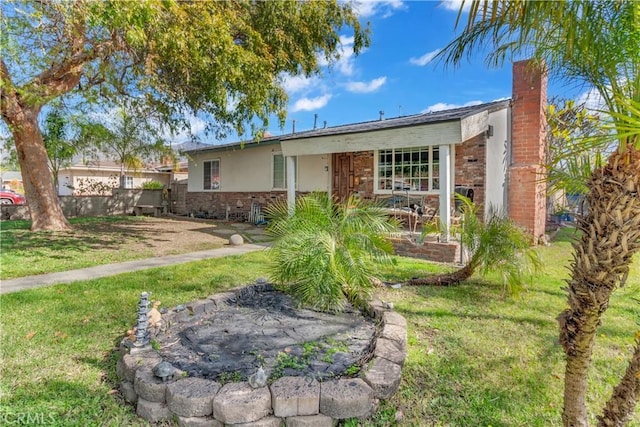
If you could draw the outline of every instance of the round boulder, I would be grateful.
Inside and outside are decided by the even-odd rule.
[[[244,240],[242,236],[239,234],[234,234],[230,236],[229,240],[229,244],[233,246],[236,246],[244,244]]]

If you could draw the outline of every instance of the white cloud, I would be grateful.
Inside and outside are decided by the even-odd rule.
[[[421,113],[426,113],[446,110],[477,105],[482,104],[482,101],[477,100],[473,100],[468,102],[461,105],[457,104],[442,103],[442,102],[434,104],[421,111]]]
[[[207,122],[204,120],[194,115],[190,114],[185,118],[189,125],[189,129],[177,129],[174,134],[166,125],[162,127],[161,137],[168,141],[179,142],[187,141],[192,139],[192,136],[202,136],[207,126]]]
[[[606,107],[605,106],[604,100],[600,93],[593,87],[580,95],[576,100],[576,105],[584,104],[587,109],[591,111],[599,111]]]
[[[369,93],[377,91],[381,87],[386,83],[387,78],[384,76],[372,80],[369,82],[350,82],[346,84],[346,87],[349,92],[358,93]]]
[[[417,58],[414,57],[410,58],[409,62],[414,65],[423,66],[429,64],[440,51],[440,49],[436,49],[421,56]]]
[[[464,7],[463,12],[468,12],[472,3],[471,0],[441,0],[439,7],[443,8],[450,11],[458,12],[463,5]],[[463,4],[464,1],[464,5]]]
[[[404,9],[406,6],[402,0],[362,0],[354,2],[354,10],[359,17],[364,18],[368,18],[378,14],[382,16],[382,18],[386,18],[392,15],[395,11]]]
[[[324,107],[329,101],[333,96],[330,94],[326,94],[321,96],[313,98],[309,98],[305,97],[297,100],[291,108],[289,112],[306,111],[312,111]]]
[[[332,64],[342,75],[349,76],[353,75],[355,67],[354,64],[354,50],[353,52],[354,37],[340,36],[340,43],[337,49],[339,53],[339,59]],[[319,66],[328,66],[329,64],[327,60],[323,57],[319,55],[318,60]],[[365,50],[361,50],[362,54]]]
[[[282,85],[285,90],[288,94],[291,94],[303,91],[312,87],[318,84],[319,80],[317,76],[306,77],[303,75],[296,76],[292,76],[288,74],[284,74],[281,78],[282,78]]]

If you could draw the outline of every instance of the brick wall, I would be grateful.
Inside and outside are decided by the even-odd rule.
[[[275,191],[273,192],[190,192],[186,193],[186,205],[190,214],[204,214],[208,217],[216,219],[227,219],[237,221],[244,221],[248,220],[249,215],[252,203],[259,204],[263,210],[269,204],[277,200],[287,201],[287,195],[285,191]],[[295,193],[299,195],[303,193]]]
[[[361,198],[369,200],[374,198],[374,184],[375,180],[374,171],[374,151],[365,151],[363,152],[354,152],[354,191],[358,192]]]
[[[415,244],[407,239],[399,239],[391,239],[394,249],[396,255],[423,259],[431,261],[447,263],[455,263],[460,261],[460,246],[455,242],[450,242],[446,243],[425,241],[422,245]]]
[[[520,61],[513,64],[512,146],[511,151],[511,163],[509,169],[508,198],[508,206],[509,216],[517,223],[530,231],[536,242],[545,234],[545,222],[546,212],[544,176],[545,131],[546,127],[544,110],[547,102],[547,76],[545,71],[532,65],[531,61]]]
[[[485,201],[485,195],[486,175],[485,171],[486,163],[486,137],[484,133],[465,141],[463,144],[455,146],[455,186],[471,187],[474,191],[474,203],[480,207],[479,212],[484,212],[483,206]]]

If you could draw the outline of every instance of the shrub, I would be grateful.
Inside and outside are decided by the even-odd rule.
[[[149,181],[143,182],[141,188],[147,190],[160,190],[164,189],[165,185],[158,181],[153,180]]]
[[[291,295],[302,304],[324,311],[340,311],[347,300],[356,306],[362,306],[369,300],[376,263],[392,263],[393,247],[387,236],[398,228],[397,222],[389,218],[381,207],[352,197],[343,204],[335,203],[326,193],[313,193],[297,199],[294,210],[290,215],[287,202],[277,202],[266,208],[266,215],[270,222],[267,231],[276,238],[270,252],[270,272],[272,280],[284,291]]]

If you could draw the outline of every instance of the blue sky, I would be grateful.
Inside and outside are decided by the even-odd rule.
[[[361,21],[370,23],[372,44],[357,57],[352,54],[352,40],[346,32],[343,37],[342,59],[329,68],[325,67],[322,76],[308,79],[300,77],[284,79],[284,85],[290,97],[286,125],[281,130],[274,119],[268,130],[273,136],[292,132],[294,119],[296,132],[313,129],[316,113],[318,127],[332,126],[380,119],[380,110],[388,118],[487,102],[511,97],[511,63],[499,69],[488,69],[481,52],[456,68],[444,66],[430,59],[455,37],[455,22],[461,1],[411,1],[391,0],[360,2],[358,8]],[[558,82],[550,81],[549,96],[558,95],[579,98],[584,90]],[[217,141],[203,135],[201,141],[207,143],[231,142],[246,139],[231,134],[225,141]],[[196,118],[192,123],[194,134],[205,126]]]

